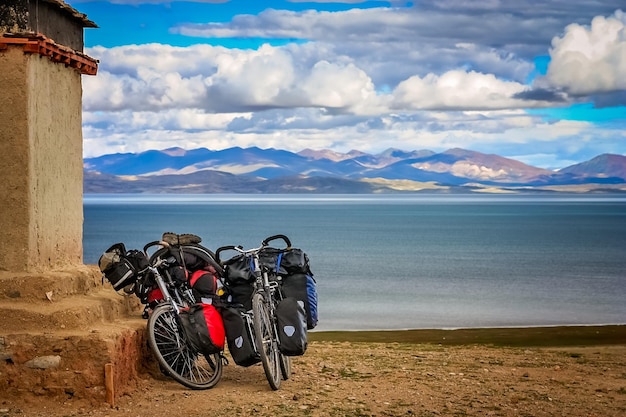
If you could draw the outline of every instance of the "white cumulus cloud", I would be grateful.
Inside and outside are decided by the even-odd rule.
[[[441,75],[429,74],[424,77],[414,76],[399,84],[394,93],[393,107],[403,109],[457,109],[500,109],[520,107],[531,107],[533,103],[514,99],[513,96],[526,90],[526,86],[516,82],[505,81],[497,79],[494,75],[477,73],[473,71],[467,72],[459,70],[447,72]]]
[[[607,18],[600,16],[594,18],[589,27],[576,24],[572,24],[566,27],[564,35],[553,39],[550,52],[551,58],[547,73],[547,79],[553,86],[561,88],[574,95],[586,95],[610,92],[616,90],[626,90],[626,13],[619,10],[613,15]]]

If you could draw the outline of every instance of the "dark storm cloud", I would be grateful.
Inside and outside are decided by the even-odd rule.
[[[537,88],[537,89],[530,90],[518,93],[513,96],[515,99],[526,100],[542,101],[546,102],[563,103],[567,101],[565,95],[561,92],[553,91],[553,90]]]

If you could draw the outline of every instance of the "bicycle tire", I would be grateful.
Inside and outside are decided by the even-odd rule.
[[[291,358],[288,356],[284,355],[280,352],[280,367],[282,378],[283,380],[287,380],[290,378],[291,374]]]
[[[281,351],[279,354],[280,364],[280,368],[283,381],[284,380],[288,380],[291,376],[291,357],[284,355]],[[282,292],[280,295],[280,299],[284,298],[283,297]]]
[[[264,295],[258,292],[254,292],[252,300],[254,330],[257,348],[259,353],[266,377],[272,390],[279,390],[281,383],[280,354],[278,349],[277,336],[274,331],[275,327],[272,322],[267,306]]]
[[[205,390],[214,387],[221,379],[223,368],[220,354],[204,355],[193,351],[187,343],[183,334],[177,330],[178,324],[176,316],[172,311],[170,306],[165,303],[156,307],[148,319],[148,343],[164,373],[183,385],[194,390]]]

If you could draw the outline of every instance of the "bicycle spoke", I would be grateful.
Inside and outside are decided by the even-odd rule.
[[[278,348],[276,340],[265,297],[259,293],[255,293],[253,297],[254,328],[262,363],[267,379],[272,389],[276,390],[279,389],[281,380],[280,366],[278,358]]]
[[[185,341],[183,333],[179,333],[175,318],[169,306],[164,305],[153,312],[148,324],[150,345],[162,368],[166,370],[170,376],[182,384],[193,389],[205,389],[213,387],[221,378],[222,370],[221,362],[211,360],[191,350]]]

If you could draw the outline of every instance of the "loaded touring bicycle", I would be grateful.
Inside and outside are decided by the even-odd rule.
[[[258,248],[247,249],[237,246],[224,246],[213,252],[200,244],[201,238],[192,234],[164,233],[162,239],[145,244],[143,251],[125,249],[123,242],[112,245],[99,259],[100,269],[116,291],[136,295],[145,306],[143,316],[147,319],[148,343],[163,372],[190,389],[209,389],[220,381],[225,361],[224,350],[226,344],[235,364],[246,367],[261,362],[266,376],[272,389],[279,389],[282,380],[289,379],[291,372],[290,357],[304,354],[307,347],[307,331],[317,325],[317,294],[316,283],[310,270],[308,257],[302,250],[292,248],[290,240],[285,235],[276,235],[263,240]],[[286,247],[279,249],[268,246],[274,240],[281,240]],[[219,257],[229,250],[237,254],[224,262]]]

